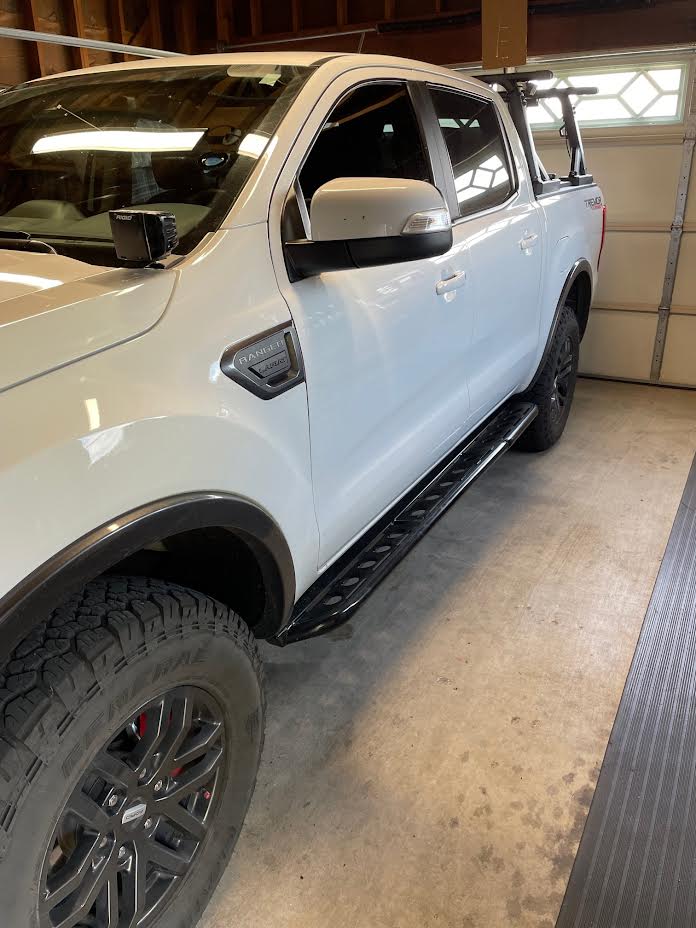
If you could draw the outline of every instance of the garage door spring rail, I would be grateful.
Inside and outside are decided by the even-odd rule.
[[[347,621],[372,591],[425,534],[453,502],[496,460],[509,449],[536,417],[538,410],[534,404],[513,400],[501,410],[479,431],[442,462],[363,538],[324,573],[297,603],[291,623],[276,643],[285,644],[323,633]]]

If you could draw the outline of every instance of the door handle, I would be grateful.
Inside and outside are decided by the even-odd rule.
[[[455,290],[463,286],[466,281],[466,271],[459,271],[448,277],[439,281],[436,285],[436,295],[442,295]]]
[[[525,233],[523,237],[519,241],[519,245],[522,251],[528,251],[535,245],[538,240],[538,235],[535,233]]]

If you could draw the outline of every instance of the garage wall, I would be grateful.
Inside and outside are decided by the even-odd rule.
[[[589,169],[602,186],[607,206],[607,233],[599,282],[582,351],[581,370],[585,373],[610,377],[696,387],[696,158],[693,167],[671,307],[667,317],[663,359],[658,377],[653,369],[659,318],[671,232],[684,153],[684,140],[688,125],[693,126],[695,55],[689,53],[668,59],[674,63],[688,63],[689,68],[683,120],[677,124],[584,128],[583,133]],[[546,168],[557,173],[567,173],[567,154],[557,132],[535,131],[537,146]],[[566,66],[579,71],[578,63],[553,62],[552,68],[559,71]],[[602,69],[626,63],[628,59],[615,59],[601,62]],[[660,62],[659,54],[648,61]]]

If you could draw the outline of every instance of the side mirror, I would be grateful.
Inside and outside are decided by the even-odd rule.
[[[431,184],[416,179],[376,178],[335,178],[317,189],[311,201],[310,218],[312,238],[285,243],[286,261],[291,280],[297,280],[327,271],[374,266],[427,258],[445,254],[452,246],[452,232],[449,212],[441,193]]]

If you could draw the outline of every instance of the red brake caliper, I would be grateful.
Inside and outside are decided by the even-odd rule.
[[[147,721],[145,713],[143,713],[139,716],[138,725],[139,734],[142,739],[146,731]],[[180,774],[183,768],[181,767],[177,767],[171,771],[170,776],[174,778]],[[171,715],[170,720],[171,722]]]

